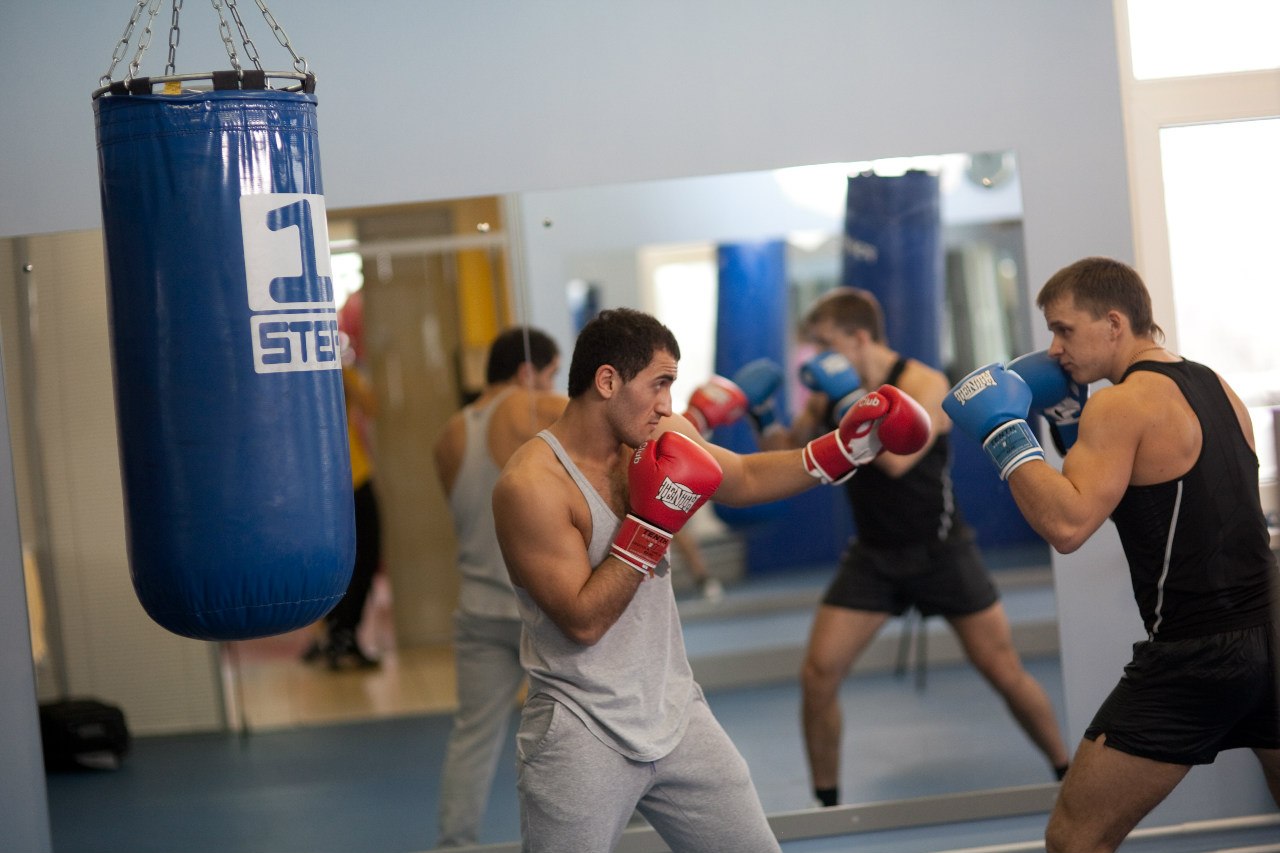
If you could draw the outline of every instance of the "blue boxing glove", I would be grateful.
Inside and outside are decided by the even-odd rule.
[[[1078,422],[1089,393],[1088,385],[1074,382],[1057,361],[1049,356],[1046,349],[1021,356],[1008,364],[1007,369],[1016,373],[1025,381],[1032,391],[1031,409],[1040,411],[1046,419],[1054,445],[1061,455],[1065,455],[1075,442],[1078,432]]]
[[[751,419],[757,431],[761,433],[776,422],[774,396],[783,379],[783,370],[778,364],[767,358],[760,358],[747,363],[733,376],[733,382],[737,384],[747,396],[748,404],[747,414]]]
[[[839,423],[847,411],[862,397],[866,395],[867,390],[861,387],[861,379],[849,361],[842,355],[833,351],[828,351],[819,354],[803,364],[800,368],[799,375],[802,383],[811,390],[825,394],[833,403],[832,422]]]
[[[1035,459],[1043,460],[1045,454],[1025,419],[1032,400],[1032,390],[1019,375],[1008,371],[997,362],[973,371],[956,384],[944,399],[943,410],[962,431],[982,442],[983,447],[995,464],[1002,480],[1006,480],[1019,466]]]

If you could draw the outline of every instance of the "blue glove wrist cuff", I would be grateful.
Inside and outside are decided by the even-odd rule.
[[[983,447],[996,465],[1002,480],[1007,480],[1011,473],[1019,466],[1034,459],[1043,459],[1045,454],[1026,421],[1021,419],[1016,419],[1007,422],[996,428],[983,442]]]

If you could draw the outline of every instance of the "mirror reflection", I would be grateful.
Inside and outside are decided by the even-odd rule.
[[[775,403],[788,424],[805,410],[815,392],[799,381],[799,368],[820,350],[800,329],[802,318],[820,296],[848,280],[845,266],[875,250],[844,227],[851,176],[892,178],[917,172],[937,178],[937,288],[898,303],[882,297],[889,340],[900,353],[933,365],[954,380],[979,364],[1020,354],[1031,348],[1016,161],[1009,151],[824,166],[330,212],[335,281],[344,284],[343,326],[350,338],[352,366],[368,381],[374,402],[359,420],[372,460],[381,521],[381,569],[372,580],[356,635],[367,664],[310,654],[316,630],[224,646],[217,662],[226,725],[247,734],[374,717],[427,715],[422,731],[442,744],[456,699],[451,633],[458,584],[449,511],[431,459],[431,443],[449,415],[482,391],[487,347],[499,330],[527,321],[557,339],[566,365],[576,329],[597,309],[628,304],[654,313],[676,332],[683,354],[673,405],[683,412],[692,390],[713,374],[730,376],[766,344],[785,377]],[[819,488],[796,499],[739,514],[704,510],[694,519],[693,548],[676,551],[674,573],[691,661],[717,716],[746,758],[767,811],[784,812],[815,806],[802,729],[799,675],[818,603],[855,529],[843,490]],[[838,784],[843,803],[876,802],[1053,781],[1048,764],[974,667],[944,620],[911,612],[887,620],[839,688],[844,726]],[[952,440],[954,497],[975,531],[983,562],[1000,592],[1013,645],[1060,721],[1064,716],[1048,551],[1008,507],[984,456],[958,438]],[[480,842],[510,841],[518,835],[512,743],[503,748]],[[759,445],[745,421],[715,432],[713,439],[743,452]],[[55,641],[41,672],[45,686],[56,681],[60,652]],[[730,305],[726,275],[757,301]],[[719,582],[719,596],[695,582],[700,569]],[[421,769],[432,793],[439,762]],[[767,258],[765,280],[753,277],[760,258]],[[435,802],[418,804],[425,817],[434,816]],[[920,314],[934,318],[921,332]]]

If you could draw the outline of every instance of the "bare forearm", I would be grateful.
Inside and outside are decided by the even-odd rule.
[[[566,606],[549,612],[554,622],[568,638],[583,645],[594,645],[623,616],[645,576],[619,560],[609,557],[593,571],[575,598]]]
[[[794,495],[817,484],[817,480],[806,471],[801,456],[802,450],[778,450],[751,454],[739,457],[735,477],[726,476],[723,484],[715,496],[715,501],[731,506],[744,506],[777,500]]]

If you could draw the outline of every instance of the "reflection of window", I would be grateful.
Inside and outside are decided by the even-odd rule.
[[[1275,330],[1275,318],[1280,315],[1280,268],[1275,259],[1275,241],[1280,229],[1280,118],[1163,128],[1160,133],[1166,212],[1180,351],[1187,357],[1209,364],[1222,373],[1253,410],[1264,479],[1275,476],[1274,448],[1270,439],[1270,406],[1280,405],[1280,337]]]
[[[687,407],[688,397],[697,386],[715,372],[716,307],[717,303],[717,270],[714,258],[709,247],[702,251],[707,256],[701,259],[689,259],[686,252],[676,251],[676,259],[656,260],[652,273],[652,292],[653,312],[674,334],[681,350],[679,374],[682,379],[673,388],[673,407],[678,413]]]
[[[1280,4],[1273,0],[1127,0],[1133,72],[1135,79],[1151,79],[1256,70],[1280,67]]]

